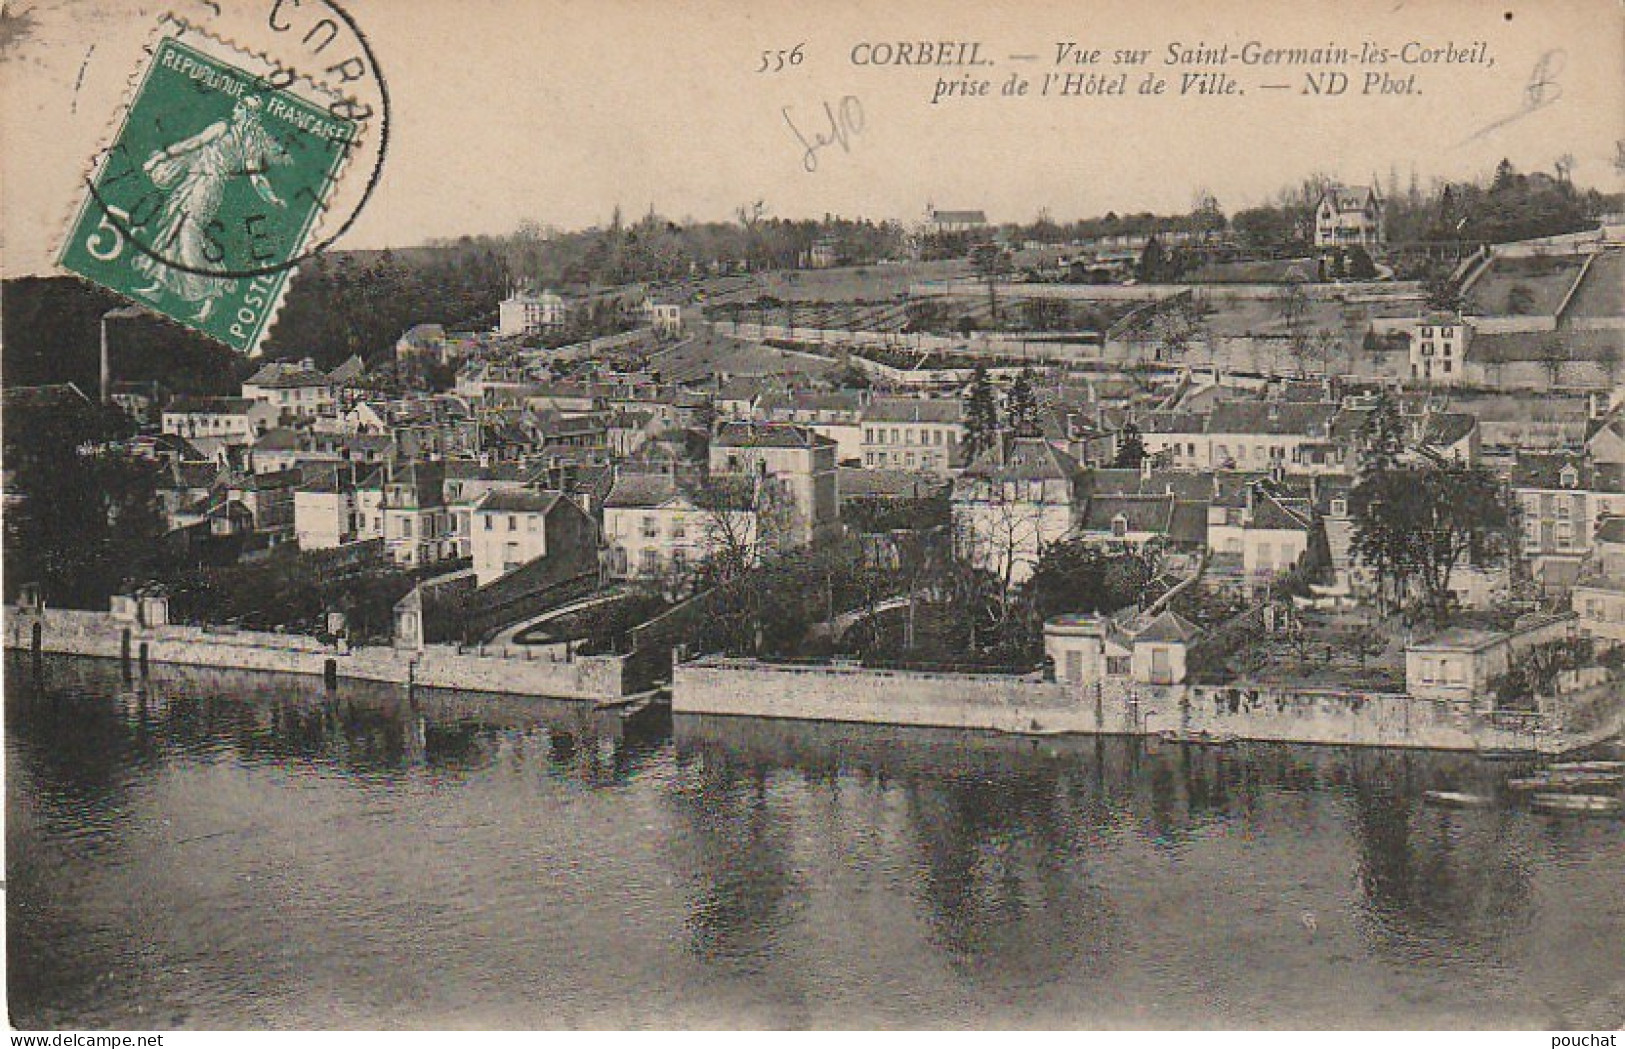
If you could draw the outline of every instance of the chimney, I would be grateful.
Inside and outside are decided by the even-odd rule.
[[[111,389],[112,381],[106,318],[104,316],[100,325],[100,401],[104,404],[111,403]]]

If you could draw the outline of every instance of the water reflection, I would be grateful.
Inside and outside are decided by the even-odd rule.
[[[1513,1026],[1597,1026],[1625,1021],[1625,841],[1618,822],[1560,823],[1513,808],[1451,812],[1422,804],[1429,788],[1496,792],[1510,770],[1461,755],[1260,745],[1210,746],[681,717],[671,727],[629,731],[618,716],[562,703],[171,668],[127,684],[110,661],[45,659],[39,684],[23,660],[7,660],[8,988],[23,1025],[314,1023],[331,1026],[590,1023],[939,1026],[1042,1023],[1429,1026],[1433,1020]],[[1318,934],[1299,925],[1300,913],[1318,914]]]

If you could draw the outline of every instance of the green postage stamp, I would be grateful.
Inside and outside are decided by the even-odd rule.
[[[131,98],[117,133],[87,179],[87,194],[72,223],[59,260],[62,267],[247,354],[253,352],[272,322],[292,270],[310,245],[357,132],[356,123],[276,82],[293,78],[256,75],[175,38],[161,39]]]

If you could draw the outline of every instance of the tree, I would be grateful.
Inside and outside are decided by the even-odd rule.
[[[1598,366],[1611,386],[1618,383],[1622,366],[1625,362],[1620,347],[1612,342],[1605,342],[1598,347]]]
[[[1443,311],[1454,313],[1461,311],[1462,297],[1460,287],[1447,269],[1439,269],[1429,276],[1425,283],[1426,308],[1430,310]]]
[[[24,581],[40,583],[47,601],[67,607],[105,609],[108,597],[130,586],[157,578],[168,567],[162,540],[165,533],[152,464],[126,456],[119,442],[130,434],[130,421],[118,409],[96,404],[67,392],[59,398],[39,397],[20,402],[8,398],[4,423],[5,463],[11,475],[4,524],[5,577],[8,594]]]
[[[866,390],[871,388],[872,382],[867,372],[849,360],[836,378],[836,386],[841,389]]]
[[[946,325],[948,312],[944,301],[939,298],[925,298],[923,299],[911,299],[906,303],[905,310],[907,316],[906,331],[913,332],[933,332],[941,330]]]
[[[1196,328],[1198,312],[1191,303],[1188,295],[1181,295],[1178,301],[1158,310],[1152,322],[1156,340],[1155,360],[1179,360],[1185,356]]]
[[[1575,159],[1572,153],[1564,153],[1554,160],[1554,170],[1559,183],[1571,184],[1573,170],[1575,166]]]
[[[1337,336],[1329,329],[1323,327],[1318,330],[1313,339],[1312,346],[1312,355],[1319,364],[1323,377],[1329,375],[1331,362],[1339,341]]]
[[[986,283],[989,303],[990,318],[995,324],[999,318],[997,295],[997,284],[999,279],[1009,268],[1009,256],[996,243],[986,242],[975,246],[970,253],[970,262],[977,275]]]
[[[1275,296],[1274,303],[1277,315],[1282,322],[1288,341],[1289,350],[1302,371],[1308,347],[1305,323],[1309,307],[1308,297],[1299,284],[1286,284]]]
[[[1116,454],[1112,463],[1113,468],[1129,468],[1138,469],[1147,453],[1140,429],[1134,422],[1128,421],[1118,436]]]
[[[1018,374],[1012,385],[1006,400],[1006,414],[1010,427],[1017,436],[1036,436],[1040,433],[1039,410],[1033,385],[1033,379],[1030,369],[1024,367]]]
[[[1512,285],[1507,292],[1505,307],[1507,313],[1513,315],[1526,315],[1534,313],[1536,302],[1534,293],[1528,284],[1519,282]]]
[[[1145,245],[1137,265],[1138,277],[1140,281],[1149,283],[1165,281],[1170,276],[1171,264],[1167,253],[1157,237],[1151,236]]]
[[[1568,354],[1563,342],[1556,334],[1549,333],[1541,337],[1538,347],[1539,361],[1546,370],[1550,386],[1556,387],[1560,379],[1563,365],[1568,359]]]
[[[1137,602],[1151,581],[1154,567],[1150,558],[1136,553],[1108,554],[1095,545],[1074,539],[1050,544],[1043,549],[1033,573],[1024,588],[1039,621],[1064,613],[1087,612],[1114,612]]]
[[[979,363],[975,366],[965,402],[966,450],[966,461],[973,461],[995,441],[1000,427],[997,402],[985,366]]]
[[[1404,449],[1404,428],[1398,406],[1385,389],[1378,393],[1373,407],[1361,425],[1358,436],[1358,475],[1362,479],[1378,473],[1396,469]]]
[[[1440,622],[1447,620],[1451,605],[1450,582],[1454,571],[1465,558],[1476,564],[1492,564],[1505,555],[1509,515],[1498,481],[1485,469],[1452,464],[1448,466],[1409,466],[1375,471],[1361,478],[1350,494],[1350,509],[1354,522],[1353,551],[1379,574],[1379,581],[1390,588],[1395,601],[1403,601],[1415,583],[1423,610]]]

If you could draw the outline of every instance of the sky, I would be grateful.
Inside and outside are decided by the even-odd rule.
[[[652,208],[673,219],[724,219],[752,200],[781,217],[860,216],[918,221],[928,207],[984,210],[992,221],[1029,221],[1043,208],[1060,220],[1129,210],[1185,211],[1205,188],[1229,211],[1261,201],[1317,171],[1356,184],[1397,171],[1401,181],[1484,177],[1503,156],[1529,171],[1571,154],[1577,183],[1619,190],[1614,144],[1625,137],[1625,6],[1614,0],[1455,2],[1451,0],[962,2],[819,0],[339,0],[368,38],[391,94],[390,143],[377,190],[337,247],[380,248],[466,234],[507,233],[527,222],[569,229],[607,222],[617,204],[631,217]],[[90,160],[106,142],[161,7],[139,0],[20,0],[6,4],[0,46],[0,256],[6,276],[49,272]],[[1202,68],[1234,75],[1241,95],[1178,95],[1181,67],[1163,63],[1169,45],[1240,48],[1251,40],[1266,48],[1485,45],[1495,64],[1384,65],[1396,78],[1416,73],[1415,95],[1362,95],[1363,75],[1377,67],[1349,64],[1347,94],[1305,95],[1305,68],[1231,64]],[[975,41],[992,66],[927,68],[854,64],[853,46],[922,41]],[[1039,97],[1045,73],[1130,73],[1128,96]],[[939,77],[955,82],[989,80],[991,96],[930,101]],[[1104,52],[1095,65],[1056,65],[1057,50],[1066,43]],[[764,52],[800,46],[799,62],[760,73]],[[262,17],[276,0],[218,0],[246,18]],[[1146,71],[1172,79],[1164,95],[1137,94]],[[1144,66],[1114,66],[1117,49],[1149,50]],[[1027,96],[1006,98],[1000,90],[1012,75],[1029,83]],[[802,139],[843,138],[807,157]]]

